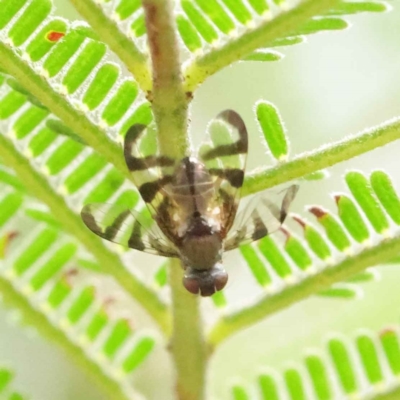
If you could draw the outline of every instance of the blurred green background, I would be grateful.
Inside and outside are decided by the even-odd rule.
[[[208,121],[222,109],[233,108],[244,117],[250,132],[249,169],[270,164],[271,160],[260,143],[253,107],[258,99],[268,100],[278,107],[283,118],[290,138],[292,155],[315,148],[326,143],[344,138],[348,135],[378,124],[392,117],[400,115],[400,0],[391,2],[393,11],[383,14],[365,14],[346,18],[353,26],[345,31],[323,33],[308,37],[307,43],[283,49],[284,59],[278,62],[266,63],[249,62],[235,64],[212,77],[196,92],[191,112],[191,132],[197,143],[202,138]],[[362,286],[364,293],[357,301],[334,300],[312,297],[236,335],[222,345],[212,360],[209,375],[212,394],[208,398],[228,399],[228,386],[234,377],[250,382],[263,366],[281,370],[288,362],[301,360],[307,348],[323,348],[327,337],[332,331],[351,337],[359,328],[370,328],[376,331],[385,326],[399,322],[400,310],[400,271],[398,265],[379,267],[380,280]],[[18,372],[16,386],[27,390],[35,398],[45,400],[102,399],[101,395],[57,348],[14,324],[15,315],[0,309],[0,332],[1,362],[6,362]],[[399,153],[400,143],[397,142],[331,168],[329,180],[303,183],[292,211],[305,215],[304,206],[310,204],[321,204],[334,211],[335,207],[331,193],[346,190],[342,174],[349,169],[358,169],[366,173],[378,168],[385,169],[392,177],[396,188],[400,191]],[[149,399],[173,399],[165,392],[170,392],[173,384],[172,368],[166,353],[159,347],[134,375],[132,379],[137,388]],[[249,273],[243,264],[238,264],[237,252],[226,256],[226,267],[230,274],[229,297],[238,303],[248,300],[240,297],[247,291],[242,285],[241,276]],[[66,0],[57,0],[57,14],[73,19],[80,19]],[[209,300],[204,300],[206,310]]]

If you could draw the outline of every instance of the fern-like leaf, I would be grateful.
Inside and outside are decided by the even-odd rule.
[[[267,237],[254,244],[243,246],[240,250],[243,257],[261,290],[257,298],[252,290],[254,300],[239,311],[226,314],[216,325],[211,332],[210,341],[216,344],[223,340],[237,330],[255,322],[303,298],[322,290],[321,295],[346,298],[355,296],[351,293],[354,283],[363,281],[366,277],[364,273],[366,268],[388,261],[400,251],[400,243],[396,213],[391,224],[374,190],[380,194],[389,210],[394,210],[399,198],[395,192],[388,176],[383,171],[375,171],[370,178],[376,183],[373,190],[367,177],[358,172],[347,172],[346,180],[353,195],[353,199],[348,195],[335,195],[340,220],[327,210],[314,206],[308,209],[316,218],[323,231],[315,227],[302,217],[294,214],[293,218],[302,229],[303,241],[287,225],[282,231],[285,240],[282,244],[275,238]],[[343,285],[329,287],[347,279],[351,279],[351,286]],[[388,190],[388,196],[382,197],[384,191]],[[367,274],[369,280],[374,275]],[[357,278],[359,271],[363,274]],[[354,184],[355,181],[363,184]]]
[[[264,368],[265,372],[259,374],[256,379],[257,384],[247,385],[238,382],[232,386],[230,399],[235,400],[249,400],[256,397],[261,399],[276,400],[286,399],[295,400],[318,400],[335,398],[346,399],[356,398],[362,400],[384,400],[395,399],[399,397],[400,387],[398,380],[400,356],[399,326],[394,326],[385,329],[378,333],[365,330],[360,331],[350,340],[338,335],[331,335],[323,349],[319,350],[310,349],[304,356],[304,364],[293,363],[282,372],[274,371]]]

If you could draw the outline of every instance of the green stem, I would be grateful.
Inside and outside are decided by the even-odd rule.
[[[259,170],[247,176],[242,190],[242,196],[258,192],[291,180],[303,177],[303,176],[357,156],[381,146],[385,145],[400,138],[400,118],[395,118],[375,127],[369,129],[360,133],[350,136],[340,141],[326,145],[318,149],[300,154],[289,161],[263,170]]]
[[[343,261],[334,266],[327,266],[320,272],[312,276],[306,278],[302,281],[292,286],[288,286],[276,294],[270,295],[265,295],[257,302],[245,308],[222,317],[220,321],[214,326],[209,335],[209,340],[212,346],[216,346],[237,332],[262,320],[267,317],[304,299],[311,295],[329,287],[337,282],[344,281],[367,268],[391,259],[399,254],[400,250],[400,236],[390,239],[384,240],[372,247],[365,249],[355,256],[347,258]]]
[[[148,66],[147,57],[135,46],[134,42],[118,29],[116,23],[106,15],[105,15],[97,1],[91,0],[70,0],[77,10],[91,26],[99,36],[102,41],[109,45],[112,51],[114,51],[124,63],[135,79],[143,91],[147,92],[151,91],[151,81],[150,72]]]
[[[333,7],[339,0],[309,0],[303,2],[298,6],[287,12],[283,13],[272,20],[263,23],[255,29],[251,30],[237,37],[236,39],[227,41],[225,45],[216,48],[196,59],[188,65],[184,72],[185,82],[185,91],[192,92],[208,77],[214,74],[223,68],[241,59],[257,49],[267,47],[278,38],[286,37],[294,32],[312,17],[323,14]]]
[[[68,127],[82,138],[86,143],[103,156],[130,180],[132,179],[123,159],[121,147],[107,136],[105,132],[87,118],[83,112],[76,111],[61,92],[56,92],[49,82],[37,73],[23,60],[18,55],[19,53],[12,48],[8,47],[7,44],[0,42],[0,68],[4,69],[6,73],[12,76],[29,92],[33,95],[54,114],[60,118]]]
[[[2,295],[2,300],[6,306],[17,310],[21,313],[23,323],[27,324],[36,328],[38,332],[46,338],[58,345],[68,357],[72,359],[75,364],[79,366],[81,370],[86,372],[87,376],[110,398],[117,400],[126,400],[129,398],[121,391],[121,385],[103,373],[99,366],[95,363],[85,354],[84,350],[73,343],[65,334],[46,318],[47,317],[29,303],[27,299],[20,294],[8,281],[0,276],[0,291]]]
[[[140,280],[130,273],[127,270],[117,255],[108,249],[100,238],[92,234],[84,225],[78,215],[69,208],[64,198],[55,192],[45,177],[38,172],[32,167],[27,159],[18,152],[10,140],[0,133],[0,155],[5,164],[13,168],[21,181],[24,182],[26,187],[31,194],[48,206],[53,215],[57,217],[57,221],[62,225],[66,232],[74,236],[96,259],[103,273],[110,274],[127,292],[130,296],[142,305],[158,324],[164,333],[169,334],[170,330],[170,325],[169,314],[166,306],[153,291],[143,284]]]
[[[179,57],[179,48],[173,13],[173,5],[171,0],[142,0],[145,16],[149,47],[151,56],[153,81],[152,105],[157,127],[159,147],[162,154],[181,159],[187,152],[189,142],[187,134],[188,102],[183,88]],[[172,295],[173,330],[170,349],[176,368],[176,385],[177,395],[180,400],[203,400],[205,393],[205,375],[207,360],[206,344],[203,335],[198,298],[189,294],[182,286],[182,269],[178,260],[172,260],[169,269],[169,279]]]
[[[151,98],[153,111],[157,125],[160,153],[176,158],[181,158],[186,155],[189,144],[187,132],[188,128],[188,99],[184,93],[179,53],[179,44],[177,36],[173,11],[173,5],[171,0],[142,0],[145,15],[148,40],[152,63],[153,85],[153,92]]]
[[[205,393],[205,374],[207,362],[207,349],[205,340],[202,331],[201,314],[200,316],[199,305],[200,299],[196,296],[189,294],[184,288],[182,284],[182,269],[180,263],[177,259],[172,259],[169,271],[169,279],[172,292],[173,324],[173,333],[170,345],[170,350],[174,359],[177,371],[177,391],[179,400],[200,400],[204,399]]]
[[[378,394],[372,397],[371,396],[371,400],[398,400],[400,397],[400,388],[396,388],[389,392],[388,393]]]

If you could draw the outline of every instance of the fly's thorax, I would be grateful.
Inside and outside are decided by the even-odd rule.
[[[216,226],[211,225],[205,217],[199,216],[191,218],[188,229],[183,236],[180,247],[181,257],[184,264],[198,270],[206,270],[211,268],[222,259],[222,241],[219,230],[216,229]]]
[[[205,213],[214,194],[214,183],[211,176],[204,165],[194,157],[185,157],[176,168],[173,175],[173,180],[166,186],[164,190],[175,202],[182,213],[182,214],[191,215],[196,211],[202,214]]]

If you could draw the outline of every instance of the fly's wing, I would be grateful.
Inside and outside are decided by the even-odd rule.
[[[299,187],[298,185],[293,185],[281,192],[281,199],[277,201],[270,198],[266,195],[262,195],[256,196],[244,210],[238,214],[232,227],[227,236],[224,247],[225,251],[231,250],[236,248],[242,244],[248,243],[260,239],[277,230],[285,220],[290,205],[294,199]]]
[[[243,185],[245,164],[248,150],[248,136],[246,127],[242,119],[239,114],[232,110],[226,110],[217,115],[215,122],[211,124],[209,130],[211,138],[211,142],[202,146],[199,153],[200,158],[206,166],[210,175],[214,177],[215,195],[214,204],[219,207],[219,213],[222,227],[221,231],[223,238],[231,227],[235,217],[240,197],[240,189]]]
[[[128,129],[124,141],[124,155],[127,166],[132,175],[134,182],[138,189],[143,199],[153,213],[157,212],[158,205],[162,202],[163,198],[160,190],[172,180],[172,176],[178,160],[165,156],[159,155],[158,156],[156,146],[149,146],[152,154],[147,154],[149,150],[145,153],[143,143],[146,139],[149,140],[149,136],[155,132],[148,129],[147,125],[135,124]]]
[[[127,166],[132,175],[134,182],[137,187],[142,198],[145,202],[154,218],[162,229],[163,233],[173,240],[175,235],[176,227],[172,216],[175,212],[174,207],[176,206],[172,200],[163,189],[166,186],[173,180],[173,176],[178,160],[158,154],[156,144],[152,146],[145,152],[144,142],[149,139],[149,135],[153,134],[153,143],[156,143],[155,135],[155,131],[150,129],[145,125],[139,124],[135,124],[127,131],[124,142],[124,155]],[[150,141],[152,140],[150,135]]]
[[[115,205],[103,203],[85,205],[81,212],[82,219],[86,226],[93,232],[102,238],[124,246],[152,254],[155,254],[167,257],[177,257],[178,255],[175,248],[165,237],[159,228],[156,223],[145,218],[139,214],[120,205]]]

